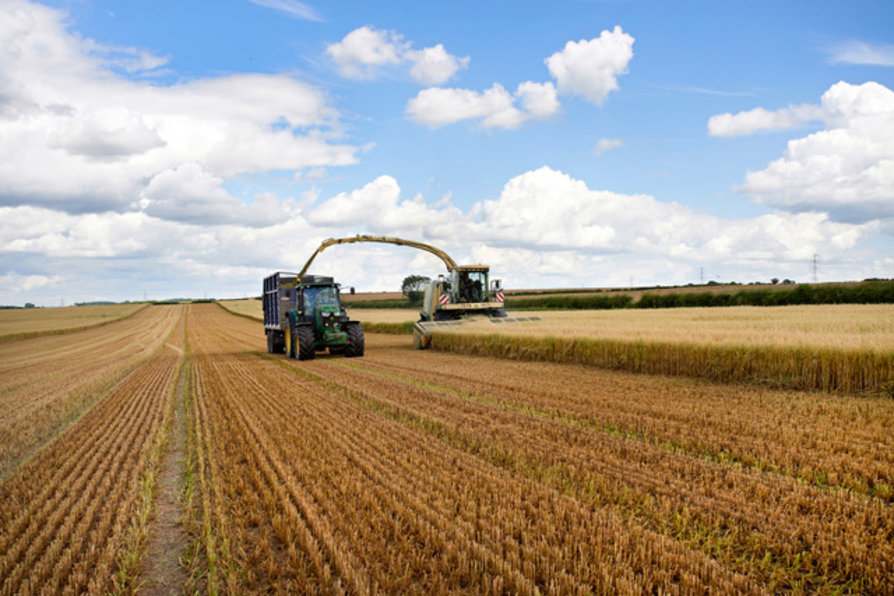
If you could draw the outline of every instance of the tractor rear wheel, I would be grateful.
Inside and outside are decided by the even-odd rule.
[[[313,329],[309,326],[301,326],[296,328],[297,344],[297,358],[300,360],[312,360],[315,356],[315,345]]]
[[[363,356],[365,347],[365,339],[362,327],[358,324],[347,325],[346,331],[348,342],[344,352],[345,356],[350,357],[356,357]]]

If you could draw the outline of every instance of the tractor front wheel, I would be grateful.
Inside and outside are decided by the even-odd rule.
[[[344,352],[345,356],[350,357],[356,357],[363,356],[365,347],[365,340],[362,328],[359,324],[351,324],[353,325],[348,325],[346,330],[348,343]]]
[[[296,329],[297,343],[297,358],[300,360],[312,360],[315,356],[315,345],[313,329],[309,326],[301,326]]]

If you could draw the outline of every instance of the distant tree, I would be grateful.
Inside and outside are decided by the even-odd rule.
[[[35,308],[35,305],[32,303],[28,302],[23,306],[26,308]]]
[[[780,282],[784,285],[789,285],[797,283],[793,280],[787,278]]]
[[[425,286],[431,281],[429,277],[417,275],[410,275],[403,280],[401,288],[402,294],[408,298],[409,302],[413,305],[421,304],[424,296]]]
[[[771,279],[771,283],[774,285],[778,284],[780,280],[778,280],[780,279],[775,277]]]

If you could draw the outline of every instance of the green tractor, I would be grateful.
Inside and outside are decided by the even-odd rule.
[[[365,342],[362,327],[358,321],[351,321],[340,303],[339,285],[333,282],[333,277],[277,272],[264,279],[263,288],[264,322],[268,353],[286,353],[288,357],[303,360],[313,359],[317,352],[328,350],[332,354],[342,354],[348,357],[355,357],[364,355]]]

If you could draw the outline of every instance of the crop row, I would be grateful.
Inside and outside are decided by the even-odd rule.
[[[17,462],[55,434],[64,425],[86,410],[125,376],[144,364],[166,339],[182,312],[176,308],[145,308],[127,320],[63,336],[44,337],[0,344],[0,476],[9,471]]]
[[[894,393],[894,352],[886,351],[780,346],[744,346],[557,337],[435,332],[432,337],[431,349],[480,356],[491,356],[516,360],[582,364],[615,370],[658,375],[679,375],[702,378],[725,383],[759,383],[775,387],[848,393]]]
[[[155,478],[174,403],[174,390],[183,357],[183,325],[171,332],[167,344],[148,361],[112,388],[80,419],[7,477],[0,487],[0,526],[4,529],[0,542],[0,593],[106,593],[127,589],[132,578],[148,523]]]
[[[283,360],[254,354],[261,344],[242,333],[251,323],[230,317],[218,309],[199,309],[190,335],[196,352],[193,447],[199,479],[196,518],[209,587],[234,591],[280,590],[369,592],[492,591],[573,593],[711,590],[721,592],[756,590],[746,577],[720,566],[709,556],[611,510],[582,501],[545,482],[501,465],[380,410],[372,397]]]

